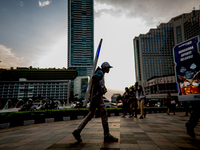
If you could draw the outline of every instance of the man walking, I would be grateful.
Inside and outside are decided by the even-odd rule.
[[[107,91],[106,87],[105,86],[104,75],[105,73],[109,73],[110,68],[112,68],[108,62],[103,62],[100,69],[100,67],[98,67],[93,77],[92,78],[92,85],[90,99],[90,103],[89,112],[88,114],[82,121],[78,126],[77,129],[72,132],[73,135],[78,142],[82,142],[82,140],[80,134],[83,129],[86,125],[94,116],[96,109],[97,108],[98,108],[102,120],[102,124],[104,131],[104,142],[117,142],[118,140],[118,139],[114,137],[109,133],[108,120],[107,111],[103,100],[103,96]]]

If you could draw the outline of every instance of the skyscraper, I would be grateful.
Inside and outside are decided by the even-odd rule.
[[[173,62],[173,55],[172,50],[174,45],[173,30],[173,25],[170,21],[169,23],[163,23],[159,25],[157,29],[150,29],[150,31],[146,34],[142,34],[134,39],[135,59],[136,75],[136,79],[137,81],[141,81],[143,82],[153,77],[158,76],[169,75],[174,73]]]
[[[92,71],[94,54],[93,48],[94,42],[94,31],[93,8],[93,0],[68,0],[68,68],[71,69],[76,69],[78,72],[78,76],[90,76]]]

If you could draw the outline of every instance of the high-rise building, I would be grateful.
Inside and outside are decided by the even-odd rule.
[[[93,0],[68,0],[68,68],[71,69],[76,69],[78,73],[78,76],[90,76],[92,71],[94,54],[93,48],[94,42],[94,26],[93,5]]]
[[[198,35],[200,35],[200,10],[195,10],[197,11],[193,11],[193,12],[188,14],[184,19],[184,37],[185,37],[184,41],[189,39]]]
[[[185,13],[171,19],[171,21],[173,21],[174,39],[175,45],[185,41],[198,35],[200,35],[200,10],[194,10],[190,13]]]
[[[173,55],[172,50],[174,45],[173,30],[173,23],[169,22],[170,23],[162,23],[156,28],[158,29],[150,29],[150,31],[146,34],[140,34],[140,36],[135,38],[134,40],[135,58],[136,77],[137,81],[139,81],[143,82],[153,77],[157,76],[170,75],[174,73],[173,62]]]
[[[200,10],[194,10],[191,12],[182,14],[173,18],[167,23],[162,23],[155,29],[150,29],[147,34],[141,34],[133,40],[134,44],[135,66],[136,81],[143,86],[145,90],[147,95],[147,99],[163,99],[169,91],[173,96],[177,95],[174,67],[173,54],[173,48],[175,45],[193,37],[200,35]]]

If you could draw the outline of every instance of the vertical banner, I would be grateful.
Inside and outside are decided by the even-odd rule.
[[[199,48],[200,44],[199,40],[199,36],[197,36],[181,43],[176,45],[173,50],[175,67],[175,74],[176,78],[177,86],[179,101],[193,101],[200,100],[200,53]]]
[[[103,39],[101,39],[99,43],[99,45],[97,49],[96,54],[94,61],[92,73],[90,77],[90,79],[87,89],[85,97],[85,101],[86,101],[84,105],[85,108],[87,106],[87,102],[89,97],[90,92],[92,83],[92,76],[94,75],[96,68],[99,56],[100,52],[101,46]]]

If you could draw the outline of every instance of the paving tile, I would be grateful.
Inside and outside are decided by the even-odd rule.
[[[139,148],[142,150],[160,150],[160,149],[157,145],[147,144],[139,144]]]
[[[130,150],[128,149],[133,150],[140,150],[139,145],[137,144],[120,144],[120,150]]]
[[[105,142],[107,143],[102,143],[101,148],[102,149],[106,149],[104,148],[108,149],[106,148],[113,149],[119,149],[120,148],[120,144],[117,142],[109,143]]]
[[[82,120],[77,120],[63,121],[39,124],[35,124],[26,126],[15,127],[3,129],[0,130],[0,150],[43,150],[47,149],[52,150],[67,150],[71,149],[90,150],[101,150],[105,149],[116,150],[130,150],[147,150],[157,150],[155,149],[164,150],[171,150],[200,149],[200,123],[195,129],[197,136],[196,138],[192,138],[187,134],[185,126],[185,122],[190,118],[185,116],[184,117],[185,112],[177,112],[176,115],[166,115],[166,113],[158,113],[148,114],[145,119],[131,118],[122,118],[119,116],[113,116],[108,118],[110,133],[119,139],[119,142],[109,143],[104,143],[103,134],[103,130],[102,123],[100,118],[93,118],[86,126],[82,131],[81,135],[83,142],[79,143],[73,138],[72,132],[79,124]]]
[[[85,143],[80,143],[76,142],[78,143],[63,144],[54,144],[48,148],[46,149],[50,150],[54,150],[53,149],[57,150],[57,149],[61,150],[68,149],[73,149],[71,148],[76,149],[81,149],[87,144]]]

